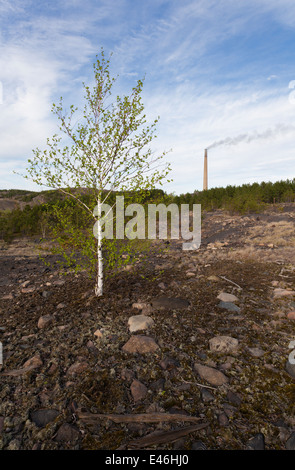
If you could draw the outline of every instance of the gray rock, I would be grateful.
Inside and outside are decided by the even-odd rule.
[[[52,291],[43,291],[42,293],[42,297],[44,298],[48,298],[52,295]]]
[[[239,344],[238,340],[232,337],[228,336],[217,336],[209,340],[209,346],[210,350],[215,352],[222,353],[229,353],[229,352],[237,350]]]
[[[292,432],[292,433],[286,442],[286,449],[289,450],[295,450],[295,432]]]
[[[240,308],[233,303],[232,302],[228,302],[220,301],[220,303],[218,305],[219,308],[227,310],[233,312],[240,312]]]
[[[38,321],[38,328],[41,329],[45,328],[51,325],[54,321],[54,317],[51,315],[43,315],[45,316],[41,316]]]
[[[30,417],[32,422],[36,424],[36,426],[42,428],[46,426],[49,422],[54,421],[55,418],[59,415],[59,411],[58,411],[54,409],[40,409],[32,412],[31,411]]]
[[[222,301],[225,302],[235,302],[239,300],[235,295],[223,292],[221,292],[218,296],[217,298]]]
[[[247,349],[251,356],[256,357],[261,357],[266,353],[263,350],[257,347],[253,347],[255,348],[247,348]]]
[[[153,326],[154,325],[154,321],[151,317],[144,315],[136,315],[129,318],[128,323],[129,330],[130,332],[134,332],[142,330],[146,330]]]
[[[265,448],[265,443],[264,436],[262,433],[258,433],[249,440],[248,441],[246,445],[246,449],[249,450],[264,450]]]
[[[288,359],[286,366],[286,370],[289,375],[293,378],[295,378],[295,364],[291,364]]]

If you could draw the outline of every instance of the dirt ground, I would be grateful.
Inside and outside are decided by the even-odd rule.
[[[84,273],[59,272],[56,258],[46,254],[52,264],[47,268],[38,257],[38,240],[21,239],[0,247],[0,337],[3,353],[3,364],[0,373],[0,445],[2,449],[30,450],[95,449],[145,449],[188,450],[201,448],[212,449],[295,449],[295,368],[288,359],[291,352],[290,343],[295,337],[295,204],[272,205],[262,214],[234,215],[220,211],[207,212],[202,222],[202,244],[198,251],[182,251],[182,241],[158,242],[166,251],[154,251],[147,264],[131,266],[105,283],[105,293],[101,299],[94,296],[94,282]],[[151,319],[148,327],[135,331],[130,331],[129,318],[140,314]],[[236,299],[224,305],[218,297],[221,293],[234,295]],[[228,344],[214,350],[214,341],[224,341],[226,336]],[[131,350],[131,338],[138,340],[137,348]]]

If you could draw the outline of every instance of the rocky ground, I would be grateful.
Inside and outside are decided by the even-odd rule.
[[[103,298],[94,297],[93,282],[84,274],[59,273],[56,264],[48,268],[39,260],[35,240],[17,240],[1,247],[0,296],[0,339],[3,349],[3,364],[0,374],[0,441],[2,449],[30,450],[35,449],[167,449],[295,449],[295,366],[292,362],[295,336],[295,204],[271,206],[262,214],[235,216],[219,211],[205,214],[202,226],[202,246],[197,252],[182,251],[180,241],[162,242],[167,251],[155,252],[144,267],[137,265],[124,270],[120,275],[106,282]]]

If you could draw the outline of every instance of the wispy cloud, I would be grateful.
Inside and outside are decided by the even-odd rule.
[[[192,191],[202,187],[203,149],[215,142],[236,142],[233,146],[224,145],[210,149],[209,185],[240,183],[255,177],[259,180],[273,176],[277,179],[293,175],[293,134],[283,130],[279,123],[292,130],[295,123],[295,106],[288,100],[289,92],[288,83],[295,79],[295,70],[292,62],[295,25],[295,5],[293,0],[251,0],[244,2],[229,0],[151,0],[139,3],[128,0],[68,0],[43,3],[30,0],[0,1],[0,78],[3,88],[3,102],[0,106],[0,167],[2,179],[0,186],[26,186],[12,174],[12,170],[24,168],[33,147],[44,147],[45,140],[56,131],[56,122],[50,112],[52,102],[62,95],[68,104],[80,103],[82,95],[81,81],[92,81],[92,62],[102,46],[108,52],[113,51],[112,68],[115,74],[119,73],[118,92],[128,93],[137,80],[146,74],[143,96],[148,118],[161,117],[154,147],[160,150],[174,148],[168,159],[172,162],[174,182],[166,188],[178,192]]]

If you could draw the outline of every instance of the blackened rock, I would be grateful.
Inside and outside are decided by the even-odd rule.
[[[230,390],[229,390],[227,394],[227,398],[229,401],[231,403],[238,406],[240,405],[242,401],[239,395],[236,394]]]
[[[152,305],[154,308],[163,309],[170,309],[174,310],[187,308],[190,304],[189,300],[178,298],[158,297],[160,298],[155,299],[152,301]]]
[[[156,381],[151,383],[150,385],[150,389],[153,391],[165,390],[165,379],[161,378]]]
[[[211,392],[207,389],[206,388],[202,388],[201,392],[201,396],[204,403],[209,402],[214,401],[215,398],[214,397]]]
[[[30,417],[32,422],[36,424],[37,427],[41,428],[45,427],[48,423],[53,421],[59,414],[58,410],[52,409],[40,409],[35,411],[31,412]]]

